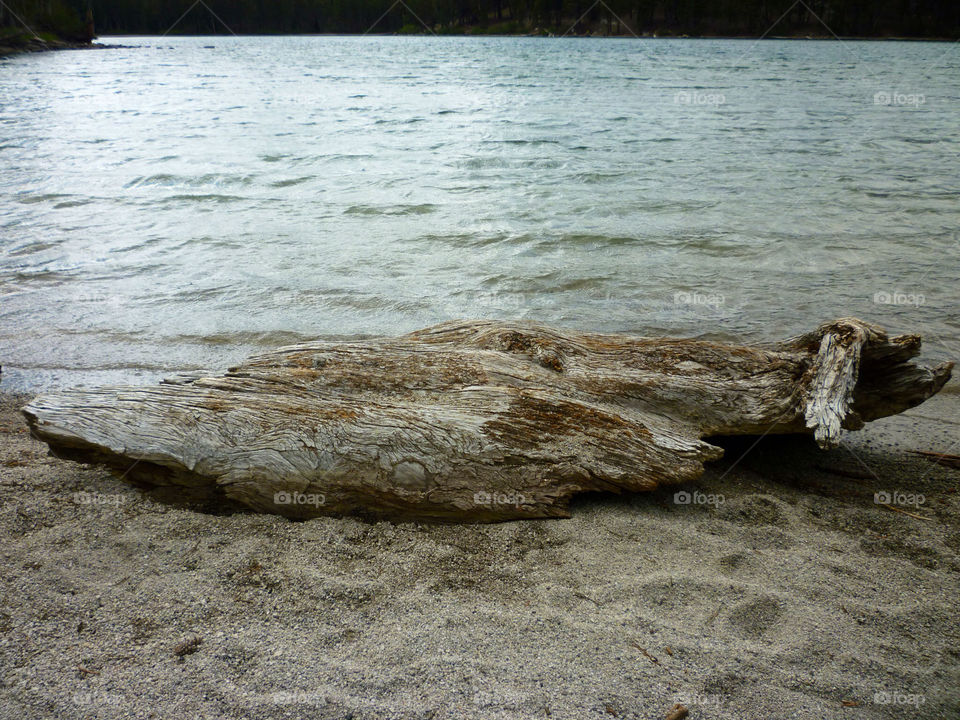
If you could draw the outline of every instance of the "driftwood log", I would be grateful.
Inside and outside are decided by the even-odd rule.
[[[814,332],[768,347],[744,347],[704,341],[580,333],[537,325],[487,321],[451,322],[402,336],[352,342],[311,342],[257,356],[219,376],[179,376],[156,386],[63,391],[38,397],[23,409],[34,436],[48,443],[54,455],[86,462],[105,463],[136,482],[172,488],[183,497],[236,501],[250,508],[297,518],[347,514],[375,517],[463,522],[566,516],[570,496],[587,491],[642,491],[693,480],[703,472],[703,463],[721,457],[723,450],[702,440],[709,436],[808,433],[824,448],[838,443],[842,431],[917,405],[938,391],[950,377],[952,362],[929,370],[910,363],[922,344],[916,335],[890,337],[881,329],[850,317],[823,325]]]

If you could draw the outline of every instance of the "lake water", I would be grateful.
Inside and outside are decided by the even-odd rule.
[[[178,370],[224,367],[255,351],[311,338],[400,333],[456,317],[522,318],[584,329],[760,341],[795,335],[835,316],[855,315],[898,331],[921,331],[931,359],[960,356],[960,46],[934,43],[790,41],[369,37],[110,38],[130,48],[50,53],[0,59],[0,360],[5,390],[125,381],[146,382]]]

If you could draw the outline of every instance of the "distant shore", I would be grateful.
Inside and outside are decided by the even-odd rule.
[[[645,33],[637,35],[628,33],[610,34],[596,33],[574,34],[558,34],[545,31],[508,33],[502,32],[486,32],[481,29],[467,29],[463,31],[434,33],[425,31],[419,32],[319,33],[262,33],[234,34],[232,37],[383,37],[397,36],[436,37],[520,37],[543,38],[615,39],[672,40],[680,39],[701,40],[733,40],[756,41],[760,40],[827,41],[924,42],[954,43],[960,39],[953,37],[869,36],[836,36],[828,34],[816,35],[769,35],[761,37],[754,35],[717,35],[655,34]],[[231,37],[223,33],[215,34],[171,34],[167,35],[128,33],[120,33],[98,36],[102,39],[113,37],[117,38],[134,37],[170,39],[188,37],[222,38]],[[99,47],[119,47],[115,45],[102,45]]]
[[[83,49],[102,49],[112,47],[108,45],[98,44],[91,42],[80,42],[57,39],[44,39],[37,37],[20,36],[9,38],[0,38],[0,57],[24,53],[42,52],[58,50]]]

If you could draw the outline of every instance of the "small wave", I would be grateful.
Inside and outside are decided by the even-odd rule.
[[[282,188],[294,186],[314,179],[315,176],[305,176],[301,177],[277,181],[270,183],[270,187],[277,188]]]
[[[342,162],[353,162],[359,160],[364,160],[373,159],[375,156],[371,154],[361,153],[336,153],[327,155],[317,155],[301,158],[296,158],[291,161],[291,164],[318,163],[332,164]]]
[[[430,304],[424,300],[414,300],[412,309],[409,303],[403,301],[374,294],[345,292],[341,293],[324,293],[319,301],[327,307],[338,308],[367,312],[399,311],[404,312],[413,309],[423,309]]]
[[[8,256],[13,257],[32,254],[56,247],[56,243],[45,242],[41,241],[26,244],[12,249],[7,252]]]
[[[425,121],[425,118],[419,117],[413,117],[415,118],[399,119],[386,119],[382,118],[378,119],[373,123],[376,125],[407,125],[420,123]]]
[[[22,194],[17,197],[17,201],[22,204],[34,204],[71,197],[70,195],[57,193],[43,193],[41,194]]]
[[[548,291],[554,293],[562,292],[591,290],[609,287],[611,286],[611,278],[608,276],[596,276],[592,277],[585,277],[573,278],[559,282]]]
[[[618,180],[629,174],[626,172],[591,172],[587,173],[579,173],[573,177],[573,181],[585,184],[596,184],[609,182]]]
[[[475,170],[500,169],[554,169],[563,167],[565,162],[552,158],[517,159],[497,156],[499,157],[476,157],[461,161],[458,165],[466,169]]]
[[[176,176],[164,174],[159,174],[154,176],[146,177],[142,176],[128,182],[124,187],[126,189],[148,185],[155,185],[160,186],[176,184],[177,180]]]
[[[143,187],[180,187],[229,186],[247,186],[253,183],[254,175],[234,175],[210,173],[199,176],[182,176],[162,173],[146,177],[141,176],[127,183],[124,187],[128,189]]]
[[[49,270],[38,270],[34,271],[21,270],[11,273],[5,277],[6,280],[23,280],[32,282],[41,281],[59,284],[72,278],[66,273]]]
[[[89,199],[79,199],[75,200],[71,200],[58,203],[54,205],[54,209],[63,209],[81,206],[89,204],[95,201]]]
[[[428,204],[408,205],[380,206],[364,205],[354,205],[345,210],[343,214],[352,215],[361,215],[374,216],[378,215],[389,216],[420,215],[432,213],[437,210],[437,206],[427,203]]]
[[[246,199],[240,196],[216,194],[179,194],[165,198],[170,201],[197,202],[205,202],[226,203],[239,201]]]
[[[414,243],[432,246],[464,248],[479,248],[504,243],[513,243],[522,244],[525,240],[529,240],[529,236],[518,236],[502,233],[490,235],[466,233],[443,235],[430,234],[421,236],[410,241]]]
[[[543,240],[540,245],[544,245],[568,247],[581,247],[587,249],[600,249],[635,244],[641,244],[646,241],[636,237],[612,235],[578,234],[571,234],[558,237],[553,237]]]
[[[561,144],[559,140],[547,139],[504,139],[502,140],[489,140],[483,141],[483,144],[495,144],[518,145],[530,145],[534,146],[543,145],[557,145]]]
[[[194,334],[183,334],[172,336],[165,341],[176,345],[180,343],[186,344],[219,346],[230,345],[245,345],[260,346],[272,348],[307,342],[315,340],[317,336],[290,331],[267,331],[261,332],[241,331],[226,333],[219,333],[206,335]]]

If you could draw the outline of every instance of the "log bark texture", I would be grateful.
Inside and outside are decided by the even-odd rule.
[[[37,397],[23,410],[33,433],[61,457],[109,465],[136,482],[173,488],[184,497],[231,500],[254,509],[298,518],[349,513],[368,517],[463,522],[566,516],[570,496],[587,491],[642,491],[693,480],[703,472],[703,463],[721,457],[723,450],[703,440],[709,436],[807,432],[824,448],[837,444],[843,429],[860,429],[865,422],[913,407],[937,392],[950,377],[952,362],[929,370],[909,362],[920,350],[919,335],[889,336],[881,329],[850,317],[823,325],[812,333],[767,347],[744,347],[705,341],[581,333],[538,325],[487,321],[455,321],[402,336],[352,342],[311,342],[257,356],[219,376],[201,373],[173,378],[157,386],[64,391]]]

